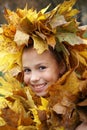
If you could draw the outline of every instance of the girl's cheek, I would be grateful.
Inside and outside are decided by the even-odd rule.
[[[27,76],[24,76],[24,81],[27,86],[29,84],[29,80]]]

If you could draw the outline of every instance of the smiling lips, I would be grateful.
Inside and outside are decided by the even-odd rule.
[[[33,88],[35,92],[42,92],[46,86],[47,83],[43,83],[43,84],[36,85],[32,85]]]

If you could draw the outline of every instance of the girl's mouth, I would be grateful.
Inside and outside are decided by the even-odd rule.
[[[40,92],[44,91],[45,87],[46,87],[46,83],[42,84],[36,85],[32,85],[33,88],[35,92]]]

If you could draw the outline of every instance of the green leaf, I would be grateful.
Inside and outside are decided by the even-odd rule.
[[[66,42],[70,44],[71,46],[78,45],[82,44],[83,42],[83,40],[78,36],[74,33],[70,33],[66,32],[65,33],[61,32],[57,34],[57,38],[59,39],[59,42]]]

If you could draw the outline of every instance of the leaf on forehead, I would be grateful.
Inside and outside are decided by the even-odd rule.
[[[24,44],[28,44],[29,36],[28,34],[19,30],[17,30],[15,36],[14,37],[14,41],[18,44],[16,45],[20,46]]]
[[[46,35],[43,34],[43,33],[36,31],[35,32],[36,36],[37,35],[44,40],[46,40]]]
[[[39,55],[40,54],[44,52],[44,51],[48,49],[48,45],[46,44],[44,40],[43,40],[39,37],[33,36],[34,43],[34,47],[37,51]]]

